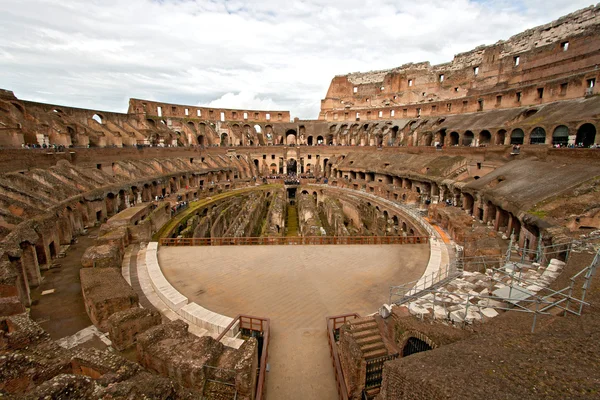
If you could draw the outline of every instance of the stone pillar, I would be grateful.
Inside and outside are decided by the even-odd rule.
[[[494,227],[494,231],[498,231],[499,229],[499,225],[501,217],[501,211],[497,206],[496,211]]]
[[[28,243],[21,243],[22,250],[21,263],[24,270],[27,276],[27,280],[30,286],[35,287],[39,286],[42,280],[36,252],[34,246]]]

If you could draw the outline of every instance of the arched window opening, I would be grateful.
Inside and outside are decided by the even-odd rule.
[[[533,130],[530,137],[530,144],[545,144],[546,138],[546,133],[544,129],[540,127],[537,127],[533,129]]]
[[[513,145],[522,145],[524,142],[524,133],[522,129],[518,128],[514,130],[513,130],[511,134],[511,140],[510,144]]]
[[[406,357],[420,352],[431,350],[432,348],[431,346],[422,340],[414,337],[410,337],[407,341],[402,351],[402,357]]]
[[[553,133],[552,138],[552,144],[556,146],[562,146],[560,147],[566,146],[568,145],[568,141],[569,131],[568,127],[561,125],[556,128]]]
[[[576,145],[582,147],[588,147],[594,144],[596,134],[596,130],[595,126],[589,123],[586,123],[579,128],[577,133],[576,140]]]

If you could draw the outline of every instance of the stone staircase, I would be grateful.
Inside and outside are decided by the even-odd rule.
[[[298,236],[298,225],[299,225],[298,221],[297,206],[288,204],[287,206],[286,229],[286,237],[293,237]]]
[[[384,359],[390,354],[382,338],[377,322],[373,316],[369,316],[349,321],[350,327],[350,331],[357,344],[359,345],[363,355],[363,359],[367,362],[367,369],[366,386],[363,395],[369,400],[373,399],[379,394],[382,375],[383,373],[383,362],[378,362],[377,359]],[[374,384],[373,379],[378,382]]]
[[[360,318],[349,321],[351,333],[354,338],[359,345],[363,354],[363,358],[367,360],[388,355],[388,352],[380,333],[377,323],[373,316],[369,317]]]

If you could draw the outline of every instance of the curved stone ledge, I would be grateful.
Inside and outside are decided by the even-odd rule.
[[[165,303],[171,309],[176,312],[183,307],[188,304],[188,299],[180,293],[167,281],[162,272],[158,263],[157,252],[158,242],[152,242],[148,244],[146,252],[146,264],[152,285],[158,295]]]
[[[185,320],[212,333],[219,334],[223,332],[233,320],[233,318],[216,313],[205,308],[193,302],[188,304],[188,298],[184,296],[173,287],[164,276],[160,267],[158,260],[158,242],[150,242],[146,250],[146,267],[151,280],[152,286],[159,297],[170,309]],[[236,325],[227,332],[226,336],[231,337],[236,337],[239,332],[239,326]]]

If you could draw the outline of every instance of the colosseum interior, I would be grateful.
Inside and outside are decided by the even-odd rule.
[[[292,120],[289,111],[208,108],[131,98],[126,114],[40,103],[19,99],[9,90],[0,90],[0,394],[8,398],[211,399],[593,399],[600,393],[600,291],[593,279],[600,257],[600,99],[596,85],[600,77],[600,6],[592,6],[504,40],[460,54],[447,64],[410,63],[391,69],[333,77],[316,120]]]

